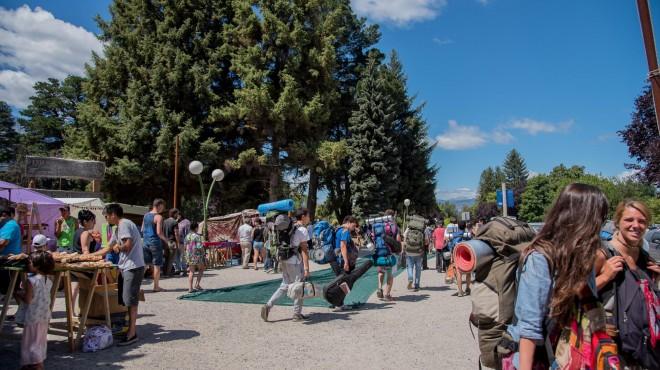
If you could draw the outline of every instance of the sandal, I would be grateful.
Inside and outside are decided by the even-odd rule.
[[[383,292],[383,290],[382,289],[378,289],[377,292],[377,297],[381,299],[384,297]]]
[[[395,301],[395,298],[390,295],[385,295],[384,298],[384,300],[388,302],[392,302]]]
[[[204,290],[200,285],[197,285],[195,288],[195,290],[201,291]]]

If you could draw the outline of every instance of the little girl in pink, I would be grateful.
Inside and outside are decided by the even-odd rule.
[[[50,306],[50,294],[52,283],[46,276],[54,269],[54,261],[50,252],[40,251],[32,254],[28,260],[27,269],[29,273],[28,279],[20,290],[16,292],[16,298],[22,304],[17,315],[21,317],[24,325],[21,346],[21,369],[43,369],[43,363],[46,358],[47,350],[47,337],[49,322],[51,317]]]

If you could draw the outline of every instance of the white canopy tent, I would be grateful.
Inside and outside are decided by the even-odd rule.
[[[96,221],[95,230],[100,231],[102,225],[105,221],[102,213],[105,203],[101,199],[97,198],[54,198],[70,206],[72,216],[77,218],[79,211],[84,209],[89,210],[94,213],[96,217]]]

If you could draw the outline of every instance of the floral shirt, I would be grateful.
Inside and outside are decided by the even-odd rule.
[[[190,232],[185,238],[185,253],[186,261],[188,265],[197,265],[204,264],[204,260],[205,254],[201,235],[195,232]]]

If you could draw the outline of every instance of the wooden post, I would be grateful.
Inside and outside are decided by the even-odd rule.
[[[178,193],[177,195],[178,187],[178,178],[179,156],[179,135],[176,136],[175,145],[175,150],[174,173],[174,179],[173,202],[173,208],[177,208],[177,203]]]
[[[648,0],[637,0],[637,4],[646,54],[649,71],[649,79],[651,84],[653,101],[654,101],[655,114],[658,130],[660,133],[660,73],[658,70],[658,64],[655,44],[652,24]]]

